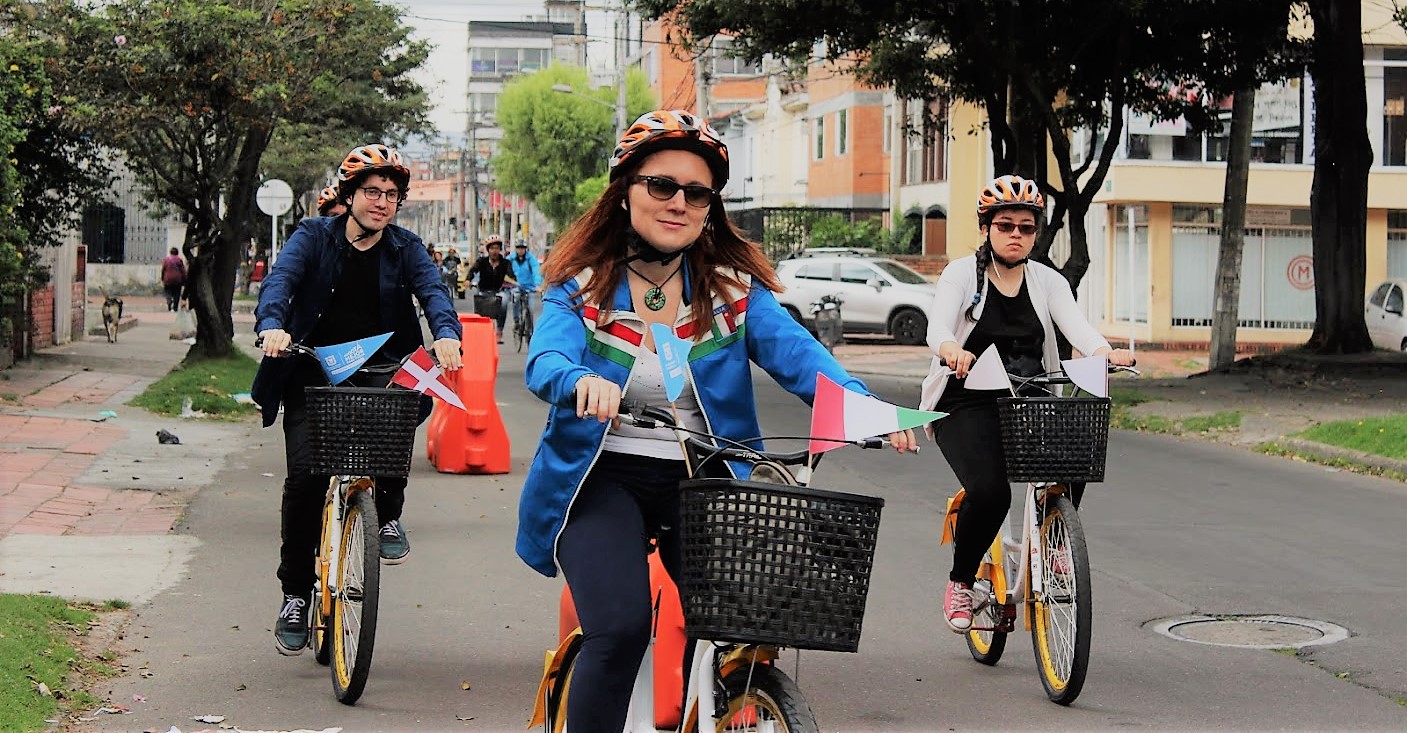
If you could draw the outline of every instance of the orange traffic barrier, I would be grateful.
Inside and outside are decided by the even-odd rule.
[[[509,472],[511,467],[510,447],[506,430],[496,405],[494,387],[498,362],[495,328],[493,319],[473,314],[460,314],[459,318],[463,331],[464,364],[460,370],[446,373],[447,380],[466,407],[464,411],[437,399],[427,427],[427,456],[438,472],[445,473],[501,474]]]

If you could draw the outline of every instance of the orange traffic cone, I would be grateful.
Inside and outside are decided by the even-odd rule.
[[[464,411],[437,400],[427,428],[427,456],[438,472],[445,473],[501,474],[509,472],[511,467],[510,447],[506,430],[496,405],[494,390],[498,358],[494,320],[474,314],[460,314],[459,319],[463,328],[464,365],[459,371],[447,373],[448,380],[466,407]]]

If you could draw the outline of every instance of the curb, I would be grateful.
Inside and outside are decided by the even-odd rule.
[[[1363,452],[1295,438],[1284,437],[1271,442],[1323,460],[1339,460],[1379,471],[1387,471],[1407,475],[1407,461],[1380,456]]]

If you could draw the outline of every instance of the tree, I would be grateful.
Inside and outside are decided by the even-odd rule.
[[[1081,280],[1089,264],[1085,216],[1106,175],[1121,136],[1125,111],[1131,109],[1165,119],[1186,116],[1192,124],[1206,124],[1208,110],[1199,89],[1187,94],[1169,94],[1180,82],[1195,78],[1215,33],[1252,36],[1265,42],[1261,49],[1269,58],[1289,56],[1295,40],[1263,32],[1266,27],[1282,27],[1289,0],[1162,0],[967,0],[963,2],[815,0],[800,14],[794,0],[760,0],[743,4],[730,0],[638,0],[637,4],[652,19],[667,15],[682,28],[682,42],[690,43],[724,31],[737,37],[737,47],[753,61],[768,53],[788,58],[808,58],[817,41],[823,41],[827,60],[856,58],[859,79],[877,86],[891,86],[901,98],[931,100],[946,96],[984,107],[987,116],[995,173],[1018,173],[1036,180],[1055,204],[1033,256],[1046,262],[1054,235],[1068,226],[1071,254],[1060,270],[1073,285]],[[1086,128],[1091,143],[1076,166],[1071,133]]]
[[[528,197],[560,230],[578,214],[577,184],[606,172],[609,158],[616,141],[614,111],[615,90],[590,90],[586,69],[564,65],[554,65],[535,73],[518,77],[507,84],[498,102],[497,119],[505,134],[490,164],[499,190]],[[643,74],[634,70],[627,76],[627,117],[632,120],[654,108],[655,103]],[[552,87],[562,85],[572,87],[573,93],[555,92]]]
[[[1209,354],[1209,369],[1219,369],[1230,365],[1235,360],[1238,325],[1247,195],[1256,87],[1247,87],[1237,93],[1233,101],[1230,141],[1222,209],[1222,227],[1219,245],[1218,263],[1213,302],[1213,318]]]
[[[1373,156],[1366,128],[1367,108],[1361,24],[1363,14],[1358,0],[1309,0],[1309,6],[1314,25],[1312,73],[1315,81],[1313,95],[1315,114],[1315,167],[1310,196],[1316,323],[1306,347],[1320,354],[1345,354],[1371,351],[1373,347],[1364,318],[1364,299],[1366,283],[1366,222],[1368,178]]]
[[[425,129],[427,102],[423,89],[408,77],[428,57],[425,43],[411,41],[397,9],[369,0],[120,0],[90,8],[71,0],[42,0],[41,12],[22,20],[56,40],[64,54],[51,60],[52,75],[70,99],[73,123],[91,129],[100,142],[122,151],[137,178],[159,204],[185,218],[191,302],[197,317],[197,342],[191,356],[223,356],[232,350],[231,306],[235,270],[252,230],[255,194],[261,182],[263,156],[278,128],[286,124],[321,124],[331,120],[365,133],[365,139],[386,139]]]

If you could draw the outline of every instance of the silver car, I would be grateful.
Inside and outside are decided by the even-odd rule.
[[[876,255],[866,250],[849,250],[811,249],[777,264],[777,273],[786,290],[776,297],[797,321],[810,328],[812,305],[824,295],[837,295],[842,299],[841,316],[845,333],[876,333],[891,336],[898,344],[917,345],[925,344],[927,327],[926,309],[934,296],[934,284],[921,274],[897,261]]]

